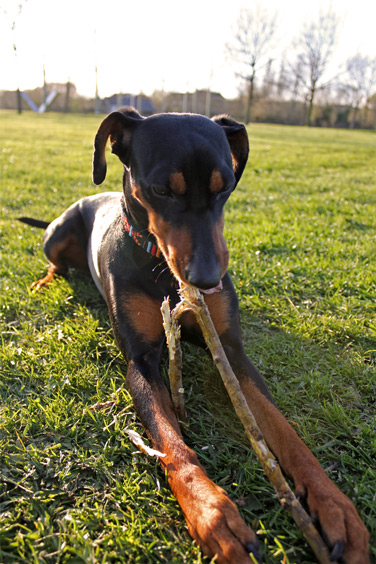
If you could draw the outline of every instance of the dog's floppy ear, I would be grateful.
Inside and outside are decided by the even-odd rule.
[[[120,108],[119,110],[111,113],[104,119],[99,128],[96,135],[94,145],[93,168],[93,182],[98,185],[104,181],[107,167],[105,153],[106,144],[109,137],[110,137],[112,152],[116,154],[122,162],[126,165],[128,164],[128,152],[131,138],[135,129],[144,119],[134,108]]]
[[[213,121],[223,128],[230,146],[233,163],[233,168],[236,180],[237,184],[243,172],[247,161],[249,150],[249,146],[248,137],[245,126],[242,124],[225,115],[219,115],[212,118]]]

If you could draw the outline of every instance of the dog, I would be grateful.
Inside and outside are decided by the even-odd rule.
[[[155,449],[166,454],[160,460],[172,490],[182,509],[190,534],[208,557],[215,556],[218,563],[251,564],[251,554],[261,562],[256,534],[243,521],[236,506],[221,488],[209,479],[195,453],[185,444],[169,394],[160,375],[159,366],[165,340],[160,309],[162,301],[168,296],[172,307],[179,301],[178,284],[196,286],[202,293],[227,356],[247,401],[268,444],[285,472],[293,481],[298,499],[305,499],[311,513],[317,518],[331,552],[331,559],[351,564],[367,564],[369,535],[352,503],[325,474],[317,460],[300,439],[277,408],[262,377],[245,354],[241,336],[237,297],[227,270],[229,255],[223,233],[225,204],[241,177],[248,158],[248,138],[245,126],[226,116],[207,117],[191,114],[159,114],[145,118],[132,108],[122,108],[106,116],[94,137],[93,180],[98,186],[106,177],[105,147],[109,138],[113,152],[124,165],[122,193],[109,192],[83,198],[75,203],[50,224],[25,218],[21,220],[46,228],[43,247],[50,264],[47,275],[33,285],[36,290],[50,282],[55,275],[65,275],[70,267],[88,269],[96,285],[106,301],[117,345],[128,362],[126,381],[138,415]],[[199,344],[203,340],[193,314],[185,313],[181,319],[183,338]]]

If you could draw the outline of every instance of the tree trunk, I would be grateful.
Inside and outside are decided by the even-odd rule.
[[[70,96],[70,92],[72,84],[69,80],[68,80],[66,84],[65,100],[64,105],[64,112],[67,113],[69,112]]]
[[[307,126],[311,126],[312,117],[313,111],[313,104],[315,92],[315,85],[313,85],[310,90],[309,104],[307,112],[306,121],[305,125]]]
[[[21,93],[19,88],[17,88],[17,103],[18,113],[21,114],[22,112],[22,104]]]
[[[247,124],[251,122],[252,116],[254,93],[255,70],[254,65],[253,64],[253,68],[252,73],[249,79],[249,86],[247,103],[246,114],[245,123]]]

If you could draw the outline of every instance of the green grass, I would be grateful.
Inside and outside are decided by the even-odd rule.
[[[91,182],[92,143],[100,116],[14,114],[0,112],[0,210],[0,329],[0,563],[99,563],[206,562],[190,539],[181,513],[157,462],[138,452],[123,430],[130,427],[143,434],[124,383],[125,365],[115,346],[104,303],[87,276],[72,271],[67,280],[59,279],[47,290],[31,295],[28,287],[46,271],[41,231],[15,221],[23,214],[51,221],[77,198],[102,190],[120,190],[122,166],[111,156],[106,183],[98,189]],[[351,497],[375,539],[376,503],[376,431],[375,427],[376,373],[376,137],[374,133],[259,125],[250,126],[251,153],[245,174],[226,209],[226,233],[231,256],[230,270],[239,294],[244,335],[250,357],[265,375],[279,406],[340,488]],[[193,348],[186,346],[184,379],[190,424],[185,439],[195,449],[211,477],[236,500],[246,521],[261,533],[265,562],[307,564],[316,560],[287,514],[280,508],[232,410],[212,363]],[[105,405],[95,410],[89,408],[99,402]]]

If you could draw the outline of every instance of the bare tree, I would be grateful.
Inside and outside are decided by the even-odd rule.
[[[368,103],[370,98],[376,85],[376,58],[372,58],[358,54],[357,54],[347,60],[346,64],[347,76],[346,87],[350,89],[351,96],[352,100],[353,112],[350,128],[354,128],[356,120],[360,108],[363,104],[367,113]]]
[[[247,104],[245,118],[246,123],[251,121],[255,82],[256,73],[263,64],[268,63],[269,59],[265,60],[271,48],[276,28],[276,14],[272,16],[264,9],[257,5],[254,10],[241,9],[237,24],[237,28],[233,42],[226,45],[227,53],[239,70],[235,74],[246,81],[248,86]]]
[[[294,67],[299,70],[298,79],[305,89],[308,108],[306,118],[306,125],[310,125],[312,120],[313,107],[315,95],[319,89],[323,89],[328,83],[323,82],[324,76],[334,49],[336,38],[338,23],[338,18],[334,12],[329,11],[325,13],[320,12],[317,20],[304,25],[302,31],[295,44],[298,52],[298,63]]]

